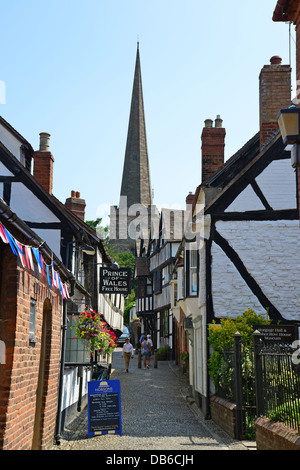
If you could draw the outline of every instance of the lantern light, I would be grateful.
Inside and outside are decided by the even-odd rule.
[[[277,117],[278,123],[282,137],[285,146],[292,144],[300,143],[300,108],[293,106],[289,107],[291,108],[285,109],[281,109]]]

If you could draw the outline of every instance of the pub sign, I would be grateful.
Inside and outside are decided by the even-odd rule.
[[[106,267],[100,267],[100,285],[99,289],[100,293],[115,294],[129,294],[131,291],[131,268],[118,268],[118,269]]]

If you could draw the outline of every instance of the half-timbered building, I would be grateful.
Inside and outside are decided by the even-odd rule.
[[[71,421],[83,404],[87,393],[87,381],[90,376],[90,367],[83,368],[78,381],[78,367],[85,365],[90,366],[90,356],[80,342],[71,338],[75,335],[70,329],[74,316],[89,307],[102,314],[111,327],[121,333],[123,328],[123,316],[124,300],[122,294],[99,294],[99,271],[101,265],[110,265],[111,261],[103,241],[99,239],[96,232],[85,223],[85,202],[77,191],[73,191],[64,204],[52,194],[54,158],[50,150],[50,134],[40,133],[40,147],[38,151],[34,151],[31,145],[7,122],[1,116],[0,121],[0,198],[7,207],[12,212],[49,247],[60,264],[70,273],[71,282],[66,309],[61,314],[61,363],[60,380],[58,384],[59,395],[56,404],[58,403],[58,417],[55,431],[57,443],[64,425]],[[37,292],[32,292],[32,298],[36,300]]]

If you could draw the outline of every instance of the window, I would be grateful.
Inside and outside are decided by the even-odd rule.
[[[90,363],[90,354],[85,342],[78,339],[74,339],[74,327],[77,319],[76,315],[68,314],[68,323],[66,343],[66,354],[65,358],[66,362],[75,362],[73,363],[83,362]]]
[[[36,300],[31,298],[30,305],[30,315],[29,334],[29,338],[30,342],[36,342],[36,336],[35,338],[36,328]]]
[[[154,293],[161,293],[162,291],[162,273],[161,271],[157,271],[153,273],[153,279],[154,289]]]
[[[152,294],[152,280],[151,278],[147,278],[146,281],[146,294],[147,296],[151,296]]]
[[[165,310],[161,312],[160,313],[160,333],[161,337],[168,337],[169,335],[169,310]]]
[[[195,250],[189,251],[190,255],[190,260],[189,281],[189,290],[190,296],[197,295],[198,287],[198,252]]]
[[[172,272],[172,265],[170,264],[163,268],[162,277],[162,284],[165,285],[169,284],[171,278]]]
[[[184,275],[184,271],[182,266],[179,266],[177,270],[177,300],[183,299],[185,296],[185,286],[184,279],[185,281]]]

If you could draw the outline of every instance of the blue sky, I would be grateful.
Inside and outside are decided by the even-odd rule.
[[[0,104],[0,114],[38,150],[40,132],[49,132],[51,136],[51,150],[55,158],[53,194],[64,203],[72,190],[80,191],[87,204],[86,217],[90,219],[106,215],[108,205],[118,205],[124,158],[137,45],[139,39],[151,181],[154,192],[154,203],[161,207],[184,207],[186,194],[195,191],[201,179],[201,134],[205,119],[221,115],[226,132],[225,160],[229,158],[258,131],[259,119],[258,78],[261,69],[273,55],[280,55],[285,63],[289,63],[289,25],[282,23],[273,23],[272,16],[277,0],[217,0],[209,2],[202,0],[55,0],[13,0],[6,2],[2,0],[0,23],[1,56],[0,79],[6,86],[6,104]],[[292,26],[291,53],[293,68],[295,60],[295,32]]]

